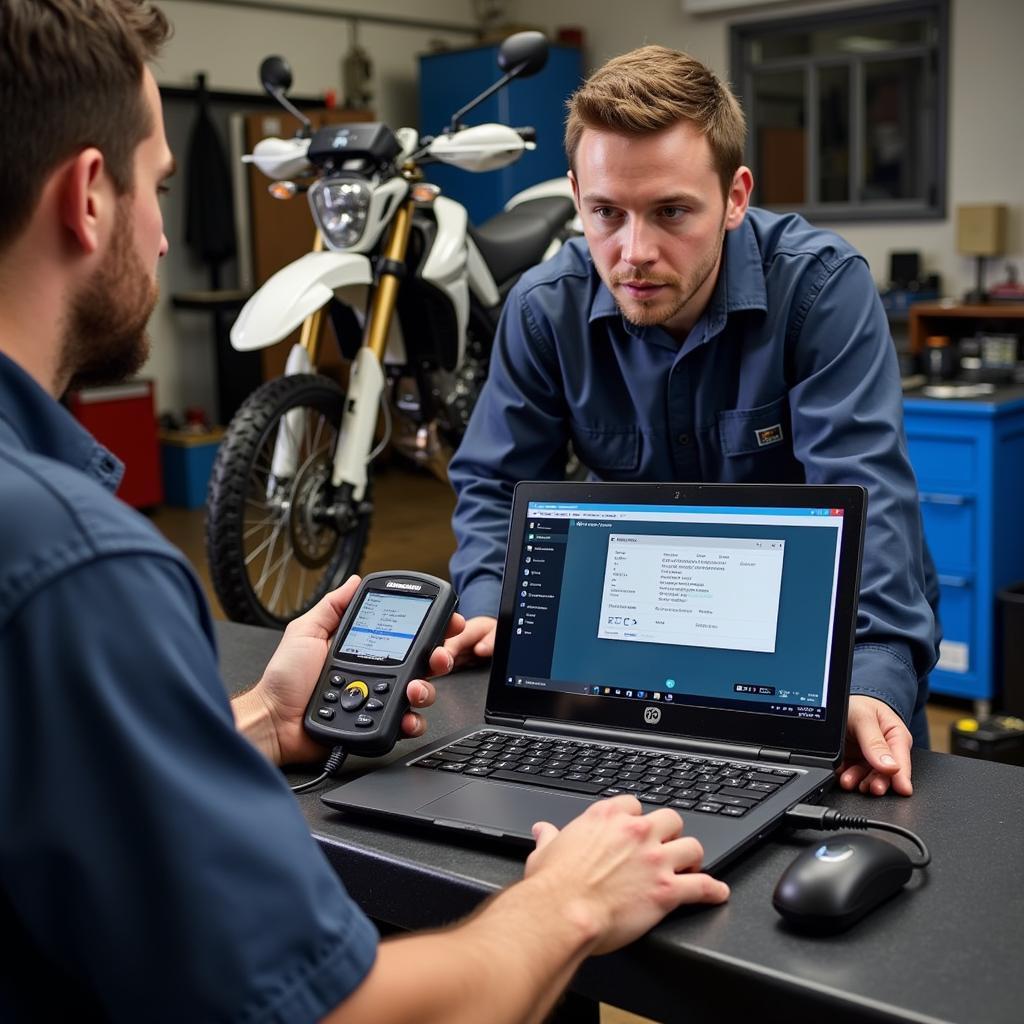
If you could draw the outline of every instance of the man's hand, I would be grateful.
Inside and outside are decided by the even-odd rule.
[[[674,908],[685,903],[723,903],[729,896],[728,886],[706,874],[698,873],[704,850],[695,838],[683,836],[683,821],[674,810],[662,808],[645,815],[637,798],[624,795],[596,803],[560,831],[550,823],[540,822],[532,827],[537,846],[527,860],[524,886],[533,882],[547,886],[547,905],[559,915],[576,915],[593,936],[590,954],[600,954],[615,950],[644,934]]]
[[[912,794],[910,753],[913,741],[910,733],[900,716],[882,701],[863,695],[853,695],[849,702],[845,758],[838,771],[841,788],[848,790],[858,788],[861,792],[879,796],[884,795],[891,786],[896,793],[905,796]]]
[[[344,585],[328,594],[309,611],[289,624],[260,681],[249,691],[233,702],[237,722],[241,730],[277,765],[322,760],[327,749],[308,735],[301,724],[311,693],[326,660],[331,639],[360,582],[359,576],[352,576]],[[436,694],[433,685],[425,680],[413,680],[408,684],[407,695],[412,708],[424,708],[433,704]],[[442,675],[452,669],[453,658],[442,646],[431,652],[430,671],[432,676]],[[410,710],[403,718],[402,730],[406,737],[421,736],[426,727],[423,717]],[[462,628],[464,619],[456,614],[451,618],[446,635],[452,637]]]
[[[488,616],[476,616],[466,621],[463,631],[447,640],[444,646],[454,659],[454,668],[466,667],[488,659],[493,655],[496,626],[496,618]]]

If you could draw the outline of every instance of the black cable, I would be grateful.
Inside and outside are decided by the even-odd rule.
[[[290,787],[293,792],[298,793],[306,792],[318,786],[328,778],[336,774],[343,764],[347,757],[347,752],[343,745],[339,744],[332,747],[331,752],[324,765],[324,770],[320,776],[308,782],[296,785]]]
[[[788,823],[798,827],[826,831],[836,831],[842,829],[874,829],[895,833],[907,839],[917,847],[922,855],[920,860],[911,862],[914,868],[923,868],[931,862],[931,855],[924,841],[913,832],[900,826],[859,816],[845,815],[835,809],[806,804],[798,804],[786,812],[785,818]]]

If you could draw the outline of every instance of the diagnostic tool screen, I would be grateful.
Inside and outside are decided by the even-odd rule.
[[[338,646],[338,655],[352,657],[379,664],[398,664],[405,660],[414,639],[432,603],[433,598],[368,591],[350,627]]]

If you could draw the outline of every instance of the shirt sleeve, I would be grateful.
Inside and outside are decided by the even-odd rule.
[[[147,554],[103,557],[74,569],[41,589],[4,626],[0,652],[0,714],[4,717],[7,763],[19,767],[0,784],[0,875],[15,912],[42,954],[99,999],[105,1019],[116,1021],[316,1021],[357,988],[375,959],[377,933],[346,893],[316,844],[281,775],[235,728],[210,639],[198,626],[197,596],[185,570],[170,558]]]
[[[539,328],[525,296],[518,287],[510,293],[499,322],[488,377],[461,444],[449,467],[449,476],[457,497],[452,523],[458,547],[449,564],[453,583],[460,596],[460,610],[465,616],[497,615],[514,486],[522,479],[563,479],[568,439],[566,405],[558,362],[552,342]]]
[[[794,386],[791,395],[794,453],[804,466],[807,482],[859,484],[868,490],[867,517],[851,693],[873,696],[890,705],[908,723],[926,695],[926,678],[936,659],[936,621],[926,593],[924,541],[916,482],[908,456],[898,366],[885,315],[866,264],[859,257],[844,260],[807,296],[791,329]]]

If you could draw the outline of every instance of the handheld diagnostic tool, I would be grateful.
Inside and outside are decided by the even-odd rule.
[[[391,751],[398,736],[402,717],[409,706],[405,690],[409,681],[426,676],[431,652],[443,641],[447,625],[458,599],[449,583],[428,574],[401,571],[372,573],[364,577],[333,638],[329,655],[306,710],[304,726],[311,735],[333,744],[343,744],[348,752],[374,757]]]

